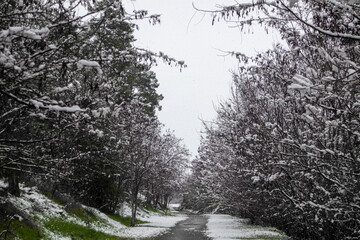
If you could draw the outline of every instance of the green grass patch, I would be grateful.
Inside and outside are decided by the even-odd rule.
[[[79,218],[83,221],[88,224],[90,223],[97,222],[103,222],[103,220],[97,217],[98,216],[91,211],[86,209],[79,205],[72,208],[70,213],[75,216]]]
[[[59,205],[64,206],[68,203],[67,202],[59,198],[58,198],[51,196],[52,195],[48,192],[40,191],[41,193],[49,199],[53,201],[54,202]]]
[[[107,216],[116,221],[119,222],[124,225],[130,227],[131,223],[131,217],[129,216],[123,217],[123,216],[107,214]],[[148,222],[137,219],[136,218],[135,225],[135,226],[139,224],[141,224],[148,223]]]
[[[79,239],[88,240],[125,240],[128,238],[122,238],[115,236],[96,231],[88,227],[82,226],[72,222],[67,222],[60,218],[52,218],[45,222],[44,223],[44,227],[48,229],[49,231],[57,233],[63,236],[70,237],[74,240],[81,240]]]
[[[6,235],[9,240],[17,239],[36,240],[41,239],[43,235],[42,234],[38,229],[30,226],[18,220],[12,220],[12,221],[10,225],[10,230],[14,232],[15,233],[17,238],[13,235],[9,233]],[[4,229],[5,230],[3,222],[0,222],[0,231],[1,233]],[[4,234],[0,236],[5,239],[5,234]]]
[[[172,210],[166,209],[165,209],[162,214],[162,215],[167,216],[175,216],[175,214],[170,211]]]
[[[150,211],[155,213],[159,213],[161,212],[157,209],[151,206],[147,205],[145,206],[142,207],[142,208],[148,211]]]

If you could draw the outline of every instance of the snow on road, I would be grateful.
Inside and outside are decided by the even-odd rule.
[[[154,226],[158,227],[169,228],[175,226],[177,222],[185,220],[187,217],[187,216],[182,214],[178,214],[175,216],[150,216],[149,218],[145,218],[141,219],[150,223],[142,224],[140,225],[142,226]]]
[[[248,221],[245,219],[236,218],[229,215],[217,214],[207,214],[208,220],[206,233],[208,237],[212,238],[214,240],[222,240],[245,239],[257,239],[257,238],[261,239],[265,236],[270,237],[279,237],[275,239],[286,239],[286,236],[276,231],[276,229],[270,228],[261,227],[252,225],[248,225]]]
[[[174,216],[163,216],[163,215],[151,212],[147,213],[144,213],[140,210],[138,218],[149,223],[140,224],[136,227],[123,229],[121,232],[116,234],[116,235],[121,237],[136,238],[136,239],[141,238],[148,238],[156,236],[164,233],[170,230],[170,228],[175,226],[179,222],[185,220],[188,216],[181,214],[177,214]]]
[[[185,220],[187,218],[185,215],[167,216],[163,216],[149,215],[149,217],[141,219],[150,223],[142,224],[138,225],[137,227],[122,229],[123,230],[115,235],[122,237],[135,238],[137,239],[140,238],[147,238],[156,236],[164,233],[170,230],[171,227],[175,226],[177,222]]]

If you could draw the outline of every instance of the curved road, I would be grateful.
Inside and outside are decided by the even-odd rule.
[[[207,218],[206,216],[202,215],[194,215],[188,214],[189,218],[176,224],[169,232],[156,238],[156,240],[210,240],[204,233],[206,228]]]

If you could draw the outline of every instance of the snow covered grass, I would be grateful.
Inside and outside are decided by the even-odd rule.
[[[186,219],[186,216],[180,215],[165,216],[165,212],[159,211],[155,212],[140,208],[137,215],[139,220],[137,227],[128,227],[124,219],[128,221],[131,214],[130,206],[125,203],[118,211],[119,217],[106,215],[98,210],[84,205],[79,205],[72,209],[71,213],[65,211],[65,206],[60,202],[50,198],[40,193],[36,187],[28,187],[22,184],[20,185],[21,193],[20,197],[9,195],[4,198],[0,197],[0,201],[9,201],[19,209],[27,214],[39,224],[39,229],[34,230],[37,235],[35,239],[45,239],[64,240],[73,238],[78,239],[150,239],[167,231],[178,222]],[[27,236],[20,234],[20,230],[26,229],[22,221],[14,220],[14,223],[20,226],[17,232],[19,237],[24,236],[23,239],[32,239]],[[7,188],[6,182],[0,179],[0,188]]]
[[[163,211],[155,209],[150,207],[144,208],[139,208],[137,214],[137,218],[142,221],[147,222],[142,224],[138,224],[137,227],[130,228],[126,228],[121,234],[122,237],[140,238],[144,237],[148,238],[163,234],[169,230],[179,222],[185,220],[188,216],[180,214],[175,214],[175,212],[170,212],[169,210]],[[120,215],[125,216],[131,216],[131,209],[128,203],[124,203],[119,211]]]
[[[20,197],[10,196],[9,195],[8,200],[14,204],[17,208],[38,219],[44,219],[53,217],[66,216],[69,220],[76,221],[77,219],[71,216],[64,210],[64,206],[59,205],[52,200],[48,198],[44,195],[40,193],[36,187],[27,187],[21,183],[20,185],[21,193]]]
[[[187,218],[185,215],[165,216],[158,215],[154,214],[151,213],[146,216],[143,216],[139,218],[143,221],[149,222],[144,224],[139,224],[138,227],[128,228],[127,228],[123,231],[121,236],[125,237],[138,238],[146,237],[147,238],[153,237],[158,235],[163,234],[168,231],[171,227],[175,226],[177,222],[185,220]]]
[[[107,234],[103,232],[94,230],[94,229],[87,226],[83,226],[75,223],[73,222],[68,222],[63,219],[57,218],[52,218],[54,219],[50,219],[44,223],[44,227],[48,230],[53,233],[56,233],[66,237],[66,238],[77,239],[90,239],[88,240],[95,239],[119,239],[118,237],[113,235]]]
[[[207,236],[215,240],[220,240],[243,239],[275,239],[273,240],[287,239],[286,235],[277,230],[278,229],[251,225],[249,225],[247,220],[234,217],[229,215],[215,214],[207,214],[208,218],[207,228],[206,232]]]
[[[122,224],[128,227],[130,227],[131,223],[131,218],[132,217],[128,216],[112,215],[108,214],[109,217],[114,220],[121,223]],[[136,225],[147,223],[147,222],[140,220],[141,219],[136,219],[135,224]]]
[[[188,217],[185,215],[177,214],[179,215],[171,216],[152,216],[146,219],[149,223],[142,224],[139,226],[148,226],[166,228],[170,228],[175,226],[177,222],[185,220]]]

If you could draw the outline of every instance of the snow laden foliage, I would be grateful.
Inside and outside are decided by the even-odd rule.
[[[234,77],[232,98],[218,106],[217,120],[210,124],[206,124],[199,152],[199,157],[194,163],[193,175],[189,181],[190,189],[184,202],[195,201],[197,210],[227,212],[249,218],[253,221],[279,228],[295,239],[358,239],[360,235],[360,149],[359,145],[360,115],[360,50],[359,46],[360,30],[359,18],[360,14],[360,6],[358,1],[324,1],[320,0],[306,1],[256,1],[252,4],[239,4],[213,12],[215,19],[231,20],[244,27],[255,22],[278,29],[287,44],[285,47],[278,45],[274,49],[245,60],[250,64],[242,66]]]
[[[157,167],[156,163],[160,162],[172,181],[161,183],[168,186],[177,185],[181,176],[179,172],[185,163],[187,152],[173,135],[163,134],[162,125],[157,121],[156,112],[160,107],[159,103],[162,98],[156,91],[158,84],[155,74],[149,68],[159,60],[185,68],[184,62],[175,60],[162,53],[155,53],[134,47],[133,31],[138,27],[132,21],[146,18],[153,24],[159,23],[159,15],[148,16],[146,11],[137,11],[130,14],[123,9],[121,1],[115,0],[92,1],[84,0],[58,1],[52,0],[20,1],[4,0],[0,4],[0,177],[7,177],[9,182],[9,192],[19,196],[18,180],[41,182],[43,187],[54,194],[58,192],[71,194],[74,199],[112,213],[120,200],[128,199],[137,204],[136,198],[139,191],[147,191],[143,184],[146,179],[148,183],[158,181],[150,178]],[[159,192],[160,196],[169,199],[169,192]],[[181,153],[174,155],[171,148],[178,149]],[[179,170],[173,173],[166,168]]]

